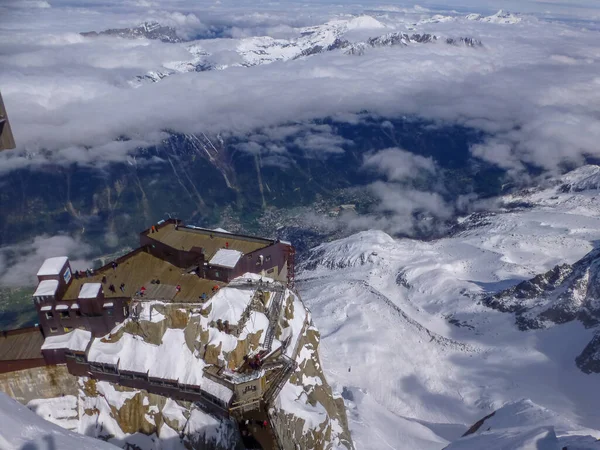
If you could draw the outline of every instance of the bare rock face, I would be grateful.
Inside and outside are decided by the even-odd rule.
[[[110,29],[98,32],[94,31],[87,32],[83,32],[80,34],[87,37],[106,36],[113,36],[130,39],[147,38],[145,39],[158,40],[168,43],[177,43],[182,42],[182,39],[178,37],[174,28],[173,27],[163,26],[156,22],[146,22],[138,26],[130,28]]]
[[[295,357],[296,369],[280,392],[269,412],[279,442],[283,449],[295,450],[298,446],[303,449],[354,449],[350,435],[343,398],[334,394],[324,375],[318,353],[320,336],[309,317],[309,322],[296,344]],[[302,306],[296,302],[289,302],[284,315],[292,322]]]
[[[587,327],[592,327],[600,323],[600,249],[595,249],[579,261],[572,265],[565,264],[555,267],[549,271],[501,292],[484,298],[483,303],[490,307],[505,312],[512,312],[516,314],[516,322],[520,329],[524,330],[544,328],[553,324],[559,324],[579,320]]]
[[[588,373],[600,373],[600,333],[596,333],[594,337],[581,353],[576,359],[576,364],[583,372]]]
[[[231,420],[218,420],[200,410],[194,403],[178,401],[143,391],[117,386],[107,382],[84,378],[80,378],[79,405],[78,431],[89,436],[108,441],[121,447],[130,448],[152,449],[167,446],[174,449],[199,448],[214,450],[232,450],[240,448],[239,435],[235,422]]]
[[[511,288],[482,299],[484,304],[499,311],[515,313],[517,326],[522,330],[539,329],[558,324],[579,320],[588,328],[596,326],[600,323],[600,249],[595,249],[573,265],[563,264]],[[576,359],[577,366],[586,373],[600,373],[600,333],[595,336]]]

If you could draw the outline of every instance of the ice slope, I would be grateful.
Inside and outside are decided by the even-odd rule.
[[[432,242],[393,239],[381,231],[369,231],[317,247],[300,274],[300,290],[322,335],[321,355],[326,376],[336,391],[344,393],[349,411],[350,426],[357,448],[439,449],[465,432],[468,425],[508,402],[528,398],[543,407],[554,410],[566,419],[592,429],[600,429],[598,375],[584,375],[573,362],[594,335],[594,329],[586,329],[578,322],[527,332],[518,331],[513,315],[492,310],[479,303],[482,294],[507,288],[563,262],[574,263],[593,248],[592,242],[600,237],[600,206],[597,201],[598,190],[566,189],[565,185],[580,185],[600,171],[599,167],[587,167],[556,181],[549,187],[502,199],[506,204],[525,203],[527,207],[471,216],[462,220],[462,227],[454,236]]]
[[[5,394],[0,391],[0,449],[5,450],[79,450],[83,449],[90,450],[114,450],[118,448],[109,443],[75,433],[43,419]]]

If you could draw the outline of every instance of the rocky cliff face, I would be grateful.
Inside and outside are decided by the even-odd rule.
[[[76,379],[78,387],[77,391],[63,396],[31,400],[27,406],[39,416],[70,431],[112,443],[118,447],[134,450],[182,449],[199,448],[213,450],[232,450],[240,448],[237,427],[233,421],[225,420],[217,420],[201,411],[193,403],[177,401],[143,391],[116,386],[110,383],[86,378]]]
[[[318,330],[311,323],[301,338],[299,343],[300,349],[296,360],[298,367],[284,386],[271,411],[274,424],[276,430],[285,450],[296,450],[296,444],[303,449],[354,449],[353,444],[350,436],[344,403],[342,396],[335,396],[324,375],[318,353],[318,348],[320,337]]]
[[[600,249],[594,249],[581,260],[572,265],[565,264],[556,266],[551,270],[484,299],[486,305],[504,312],[515,312],[518,326],[522,330],[544,328],[551,324],[557,324],[569,322],[573,320],[579,320],[587,327],[596,326],[600,321]]]
[[[114,36],[122,38],[133,39],[143,38],[155,40],[159,40],[163,42],[172,43],[177,43],[182,42],[182,39],[177,36],[176,30],[172,27],[160,25],[158,22],[145,22],[137,27],[114,29],[110,29],[99,32],[92,31],[88,32],[83,32],[80,34],[87,37],[106,36]]]

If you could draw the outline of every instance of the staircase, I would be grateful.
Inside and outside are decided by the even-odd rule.
[[[269,323],[267,332],[264,343],[264,347],[270,352],[272,347],[272,343],[274,338],[275,332],[280,314],[283,301],[284,294],[285,290],[281,291],[277,291],[268,311]]]
[[[283,386],[288,380],[291,375],[296,369],[296,363],[287,356],[282,356],[282,359],[280,360],[285,366],[282,370],[275,374],[263,396],[264,402],[269,403],[277,397]]]

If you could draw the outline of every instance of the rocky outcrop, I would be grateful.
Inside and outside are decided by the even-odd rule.
[[[181,38],[177,36],[176,30],[172,27],[167,26],[163,26],[156,22],[146,22],[138,26],[130,28],[110,29],[98,32],[94,31],[80,33],[81,35],[86,37],[109,36],[113,36],[123,38],[132,39],[147,38],[145,39],[158,40],[168,43],[177,43],[182,42]]]
[[[572,265],[564,264],[554,268],[529,280],[522,282],[511,288],[489,296],[483,299],[484,304],[499,311],[515,313],[517,325],[522,330],[545,328],[549,325],[569,322],[575,320],[579,320],[587,327],[592,327],[600,323],[600,249],[595,249],[579,261]]]
[[[555,412],[540,406],[527,399],[523,399],[506,405],[483,418],[476,423],[459,439],[447,446],[445,450],[459,450],[497,448],[516,449],[532,448],[541,449],[600,449],[600,443],[595,436],[599,432],[595,430],[587,429],[561,416]]]
[[[296,444],[303,449],[354,449],[349,431],[343,397],[334,395],[324,376],[318,354],[318,348],[320,337],[318,331],[311,323],[301,338],[299,345],[299,350],[296,358],[297,368],[283,388],[270,411],[272,422],[284,450],[296,450]]]
[[[576,359],[576,363],[579,368],[586,373],[600,373],[600,331],[594,337],[588,344],[582,352]]]
[[[213,450],[236,450],[241,448],[237,427],[234,420],[218,420],[202,411],[193,403],[177,401],[141,390],[136,390],[114,385],[110,383],[81,377],[78,402],[80,411],[78,431],[90,436],[105,440],[120,446],[135,445],[144,450],[165,447],[176,449],[199,448]]]
[[[70,375],[65,366],[45,366],[43,367],[35,368],[0,374],[0,390],[21,403],[25,404],[34,399],[44,399],[66,395],[76,395],[77,391],[77,385],[76,378]]]

